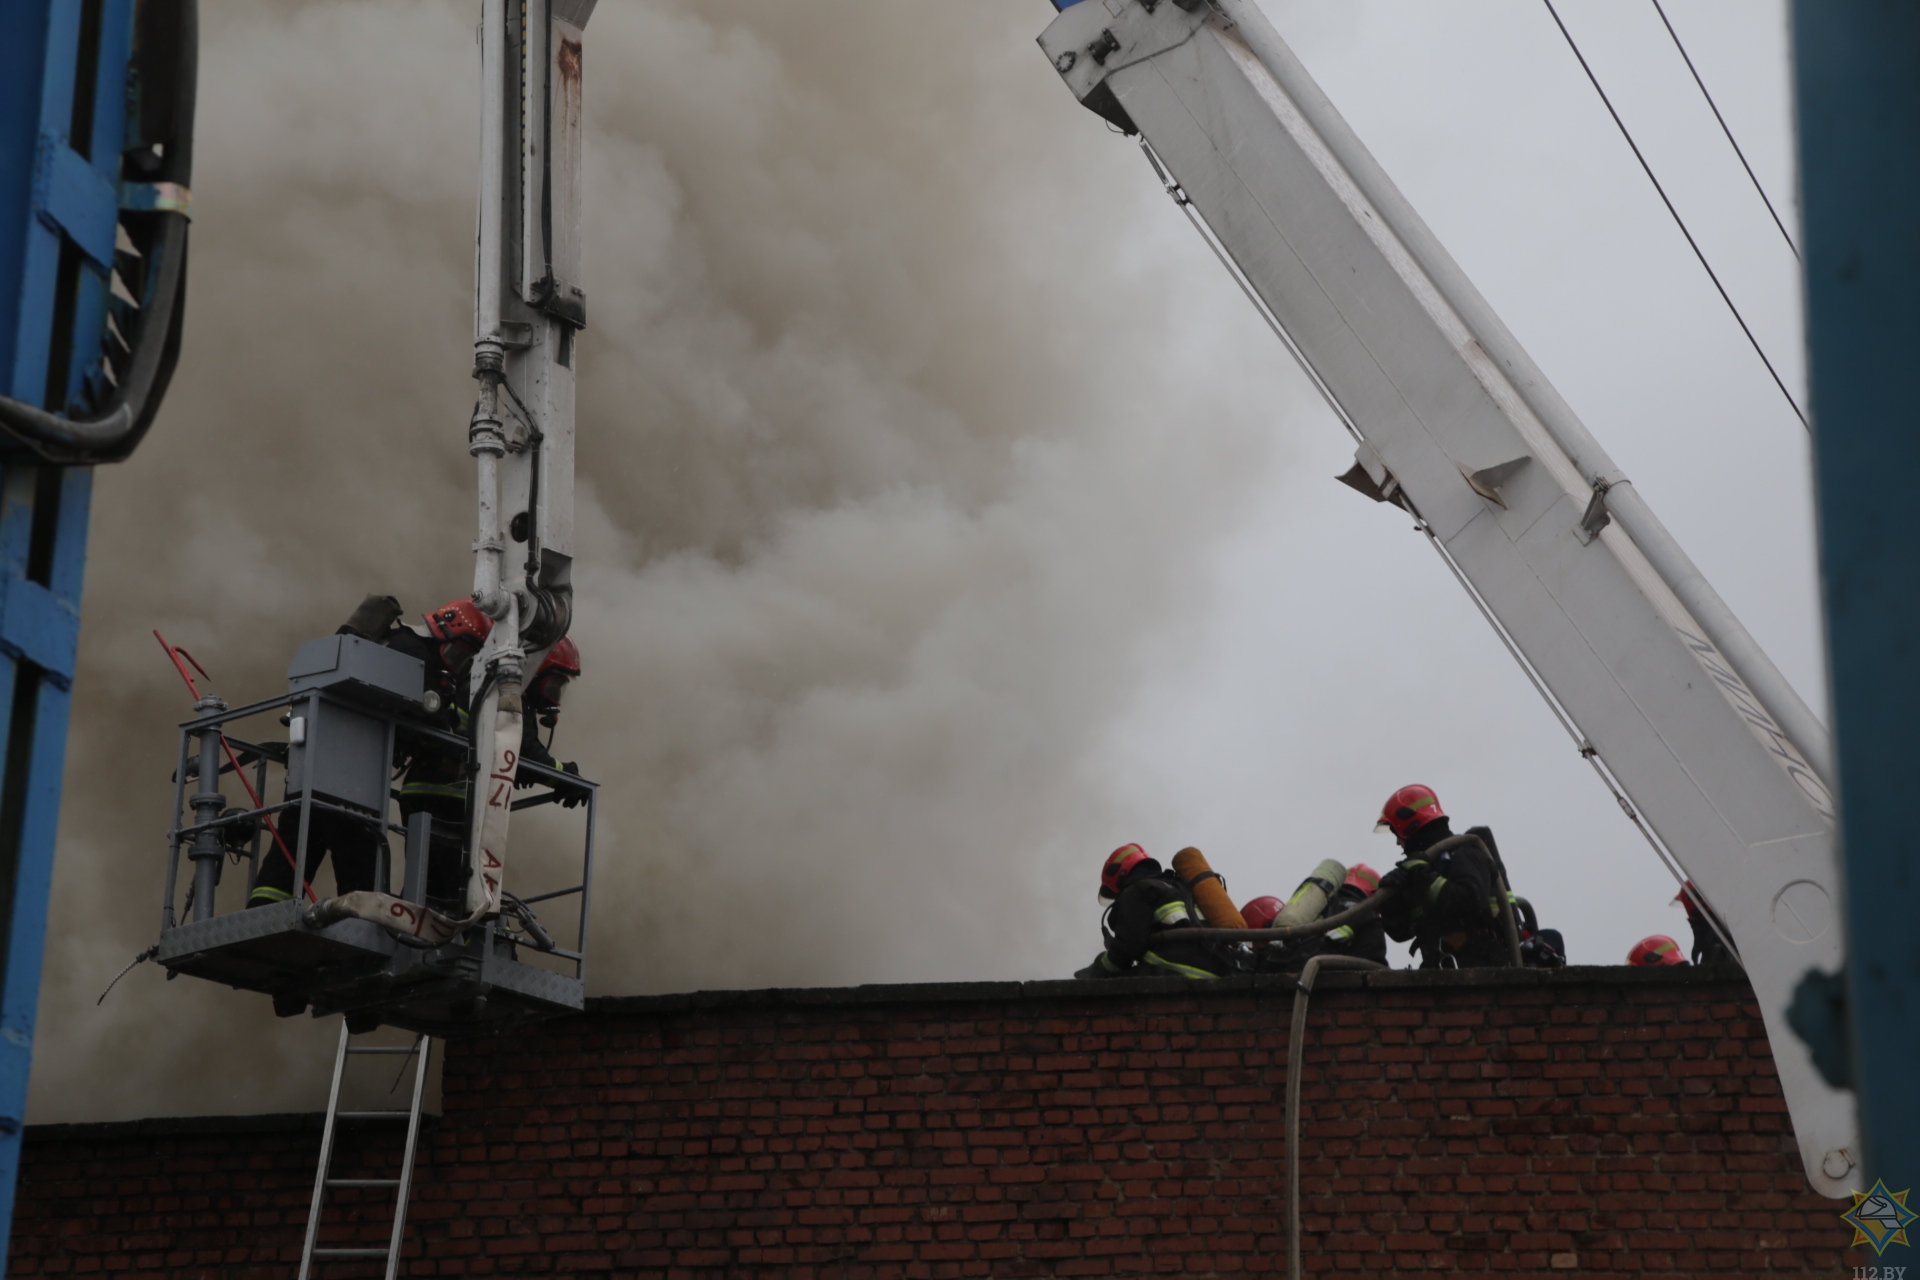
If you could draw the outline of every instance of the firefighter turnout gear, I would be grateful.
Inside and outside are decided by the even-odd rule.
[[[1250,900],[1242,909],[1242,918],[1247,928],[1256,930],[1269,928],[1283,905],[1280,899],[1271,895],[1266,895]]]
[[[1201,914],[1190,889],[1175,872],[1166,871],[1137,845],[1128,845],[1110,854],[1102,874],[1102,896],[1113,898],[1101,925],[1106,947],[1094,963],[1076,974],[1081,977],[1178,976],[1195,980],[1210,980],[1232,971],[1223,950],[1204,943],[1183,941],[1179,934],[1198,926]]]
[[[1452,844],[1449,818],[1443,815],[1405,824],[1409,833],[1400,838],[1406,857],[1381,879],[1381,888],[1395,891],[1380,915],[1386,934],[1397,941],[1410,941],[1421,958],[1420,967],[1490,967],[1510,963],[1496,887],[1499,867],[1490,829],[1476,828],[1467,834],[1480,838]],[[1448,847],[1429,854],[1445,841]],[[1414,788],[1403,788],[1395,798]]]
[[[1447,817],[1433,789],[1420,784],[1410,784],[1395,791],[1384,804],[1380,818],[1374,829],[1376,833],[1390,831],[1404,845],[1408,837],[1430,822]]]
[[[1127,844],[1113,851],[1103,865],[1100,896],[1105,899],[1111,900],[1118,897],[1126,877],[1143,862],[1152,861],[1139,844]]]
[[[379,843],[384,840],[381,820],[373,815],[352,814],[316,805],[311,811],[305,835],[303,881],[313,882],[324,858],[331,854],[338,893],[374,888]],[[261,859],[258,876],[247,900],[249,908],[288,901],[295,893],[292,862],[278,855]],[[281,832],[290,842],[299,841],[298,809],[287,811],[293,820],[282,819]]]
[[[527,686],[524,696],[531,709],[537,709],[541,722],[551,727],[557,714],[566,685],[581,674],[579,652],[571,637],[563,637],[550,648]]]
[[[1729,947],[1724,937],[1725,928],[1692,881],[1687,880],[1673,901],[1683,906],[1686,912],[1692,935],[1691,959],[1693,964],[1702,966],[1723,963],[1739,964],[1739,960]]]
[[[376,641],[381,641],[402,615],[403,611],[397,599],[390,595],[369,594],[354,611],[340,630]]]
[[[1627,965],[1639,967],[1653,967],[1677,965],[1685,965],[1689,962],[1680,952],[1679,944],[1667,935],[1651,935],[1636,943],[1627,956]]]
[[[1358,922],[1341,926],[1322,935],[1323,951],[1352,956],[1386,964],[1386,934],[1377,914]],[[1323,911],[1321,918],[1328,918],[1342,913],[1364,901],[1379,889],[1382,877],[1367,864],[1356,864],[1348,872]]]

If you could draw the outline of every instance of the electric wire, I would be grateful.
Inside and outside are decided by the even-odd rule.
[[[1681,216],[1605,91],[1551,0],[1542,0],[1547,9],[1617,127],[1698,260],[1787,403],[1804,428],[1811,430],[1808,419],[1780,376]]]
[[[1699,73],[1659,0],[1652,0],[1653,6],[1721,127],[1723,132],[1796,260],[1800,260],[1801,256],[1796,244],[1744,154],[1725,119]]]

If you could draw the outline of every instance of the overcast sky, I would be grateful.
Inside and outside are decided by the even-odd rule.
[[[1040,0],[905,6],[870,0],[621,0],[601,5],[587,34],[586,262],[591,323],[580,343],[579,681],[555,746],[605,783],[591,991],[608,995],[728,987],[1065,976],[1098,951],[1097,868],[1116,845],[1202,846],[1238,898],[1287,893],[1323,857],[1388,867],[1395,849],[1370,826],[1393,788],[1425,781],[1464,824],[1491,824],[1516,882],[1581,963],[1616,963],[1647,932],[1686,933],[1670,882],[1407,517],[1333,482],[1352,460],[1347,438],[1125,140],[1073,102],[1033,42],[1052,14]],[[187,347],[161,422],[130,463],[100,470],[32,1102],[35,1121],[318,1107],[333,1025],[271,1016],[266,998],[138,969],[98,1008],[100,988],[153,937],[176,723],[188,708],[148,629],[189,645],[235,703],[277,693],[296,644],[332,630],[367,590],[392,591],[414,612],[468,591],[473,493],[467,448],[475,112],[471,0],[210,0],[205,5]],[[1824,704],[1805,439],[1535,0],[1272,2],[1274,23],[1456,258],[1809,702]],[[1790,387],[1803,381],[1795,266],[1647,2],[1564,0],[1563,13]],[[1783,7],[1754,0],[1669,0],[1668,9],[1776,204],[1794,209]],[[509,883],[538,889],[555,830],[517,818]]]

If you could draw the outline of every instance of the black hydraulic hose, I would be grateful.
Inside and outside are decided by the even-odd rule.
[[[180,211],[154,211],[162,224],[148,251],[155,260],[157,274],[134,338],[127,372],[94,416],[77,420],[0,394],[0,431],[51,464],[78,465],[122,460],[133,451],[153,421],[177,363],[184,312],[188,218]],[[172,135],[166,142],[157,178],[184,187],[190,187],[198,44],[196,0],[177,0],[178,43],[174,69]]]
[[[1297,981],[1290,1031],[1283,1121],[1286,1128],[1286,1178],[1288,1190],[1288,1228],[1289,1280],[1302,1280],[1300,1205],[1299,1149],[1300,1122],[1299,1113],[1300,1084],[1304,1066],[1303,1058],[1305,1031],[1310,994],[1319,970],[1323,967],[1354,969],[1386,969],[1386,965],[1362,958],[1322,954],[1309,959]]]
[[[50,463],[69,465],[119,461],[130,454],[153,420],[177,362],[181,321],[184,315],[187,220],[183,213],[165,212],[154,215],[167,220],[158,239],[159,276],[137,332],[128,372],[94,417],[76,420],[0,394],[0,431]]]

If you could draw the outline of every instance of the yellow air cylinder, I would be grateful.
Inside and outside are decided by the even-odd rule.
[[[1199,849],[1190,846],[1176,854],[1172,860],[1174,870],[1188,886],[1209,927],[1243,929],[1247,927],[1238,908],[1229,897],[1222,878],[1212,869]]]
[[[1346,867],[1337,861],[1328,859],[1319,864],[1296,890],[1274,920],[1273,927],[1281,927],[1302,925],[1319,919],[1328,902],[1346,877]]]

